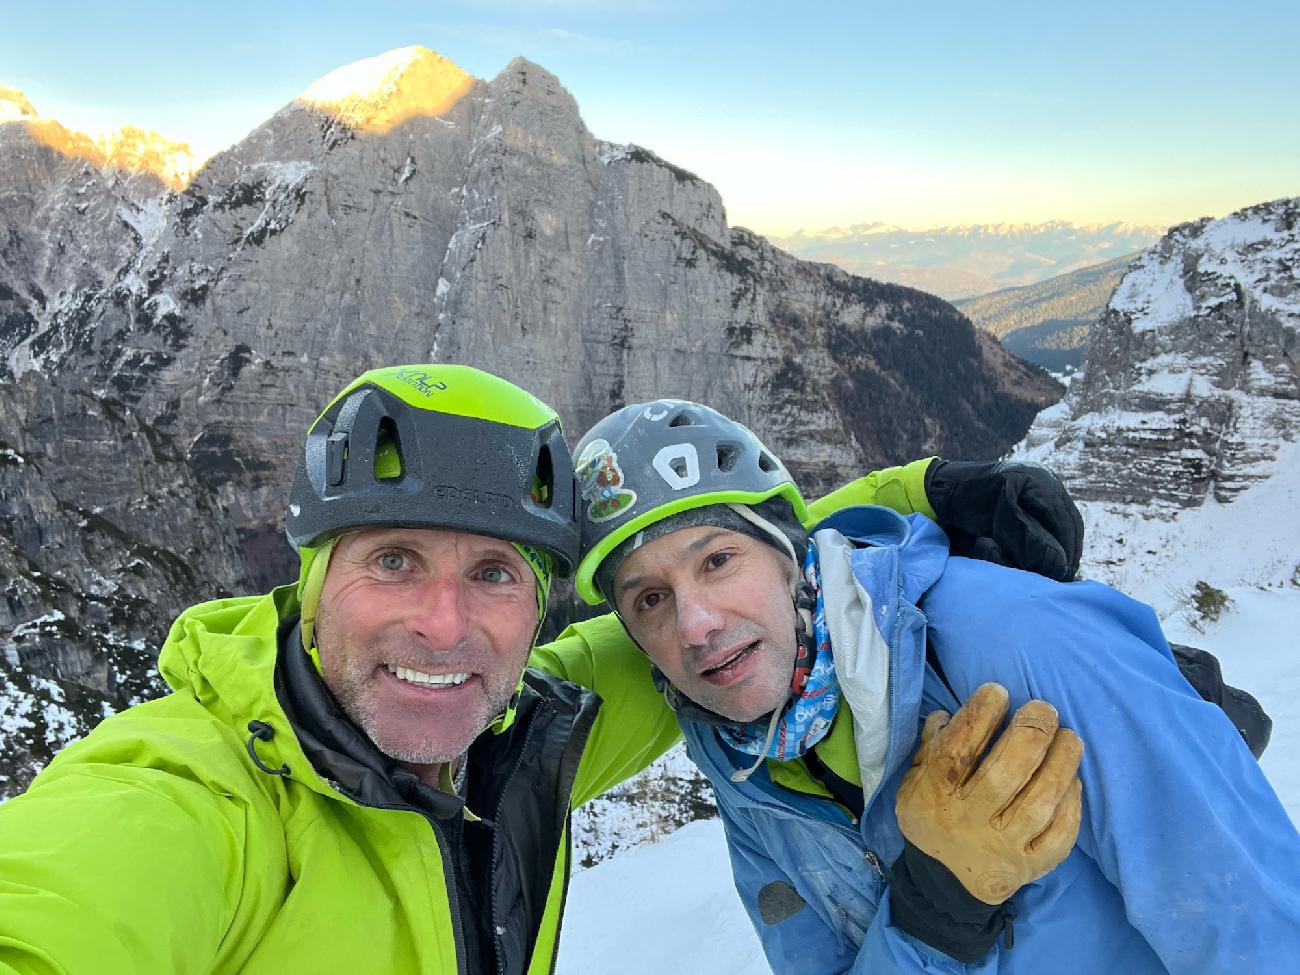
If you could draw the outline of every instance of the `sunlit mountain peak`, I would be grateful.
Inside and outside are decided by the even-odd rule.
[[[130,125],[124,125],[114,132],[100,134],[94,141],[104,154],[104,165],[121,170],[150,172],[173,189],[179,189],[189,182],[195,169],[195,160],[188,144],[173,141],[152,130],[146,130]]]
[[[38,114],[22,91],[12,87],[0,85],[0,123],[19,121],[27,121],[37,118]]]
[[[366,131],[383,132],[415,116],[442,116],[471,89],[475,79],[454,63],[431,50],[420,46],[409,46],[343,66],[322,77],[299,96],[298,102],[329,113],[348,125]]]

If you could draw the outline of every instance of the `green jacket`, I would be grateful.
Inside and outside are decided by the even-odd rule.
[[[0,972],[136,973],[297,972],[453,973],[466,971],[463,920],[445,834],[464,819],[445,793],[432,805],[406,801],[420,788],[396,782],[380,756],[368,768],[342,761],[339,779],[328,781],[317,770],[328,745],[286,714],[276,654],[297,611],[291,586],[264,596],[220,600],[193,607],[176,620],[158,662],[174,693],[104,720],[88,737],[62,751],[25,794],[0,806]],[[611,615],[575,625],[532,657],[519,719],[498,741],[486,732],[472,748],[469,766],[495,779],[499,806],[470,812],[498,816],[497,833],[505,835],[478,887],[488,891],[505,972],[545,973],[553,968],[569,871],[568,811],[636,773],[679,739],[677,722],[648,679],[649,666]],[[837,493],[837,505],[880,499],[908,511],[924,507],[922,462],[860,480]],[[261,722],[268,730],[251,735],[250,722]]]

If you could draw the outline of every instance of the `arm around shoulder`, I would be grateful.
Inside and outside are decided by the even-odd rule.
[[[652,681],[649,661],[635,645],[614,613],[569,626],[555,642],[536,648],[529,660],[530,666],[581,685],[597,693],[603,702],[588,740],[574,786],[573,805],[578,806],[641,771],[681,739],[677,719]]]
[[[850,482],[809,505],[809,526],[840,509],[860,504],[878,504],[903,514],[920,513],[933,520],[935,516],[925,492],[925,473],[935,458],[931,457],[913,461],[906,465],[882,469]]]

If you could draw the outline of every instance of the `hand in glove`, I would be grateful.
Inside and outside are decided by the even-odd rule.
[[[948,534],[953,554],[982,559],[1034,572],[1061,581],[1071,581],[1078,571],[1084,536],[1082,517],[1061,481],[1050,470],[1034,463],[1011,461],[985,463],[935,460],[925,471],[925,492],[939,525]]]
[[[1006,715],[1009,695],[1000,684],[981,685],[952,719],[942,710],[928,715],[922,734],[922,744],[898,791],[895,814],[906,840],[948,868],[969,894],[989,905],[1001,904],[1023,885],[1049,872],[1069,854],[1077,836],[1081,815],[1081,785],[1076,774],[1083,750],[1082,742],[1071,730],[1059,729],[1056,711],[1049,703],[1034,700],[1021,707],[986,759],[979,759]]]

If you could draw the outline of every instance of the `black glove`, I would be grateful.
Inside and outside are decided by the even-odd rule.
[[[946,866],[905,840],[904,850],[890,870],[892,925],[961,962],[969,964],[980,961],[990,951],[1000,935],[1006,930],[1008,949],[1012,946],[1011,921],[1016,912],[1009,901],[1001,905],[989,905],[970,894]]]
[[[1046,468],[1026,461],[966,462],[936,460],[925,471],[925,491],[940,527],[948,534],[952,554],[986,560],[1033,572],[1061,581],[1073,581],[1080,563],[1084,531],[1081,515],[1059,478]]]

